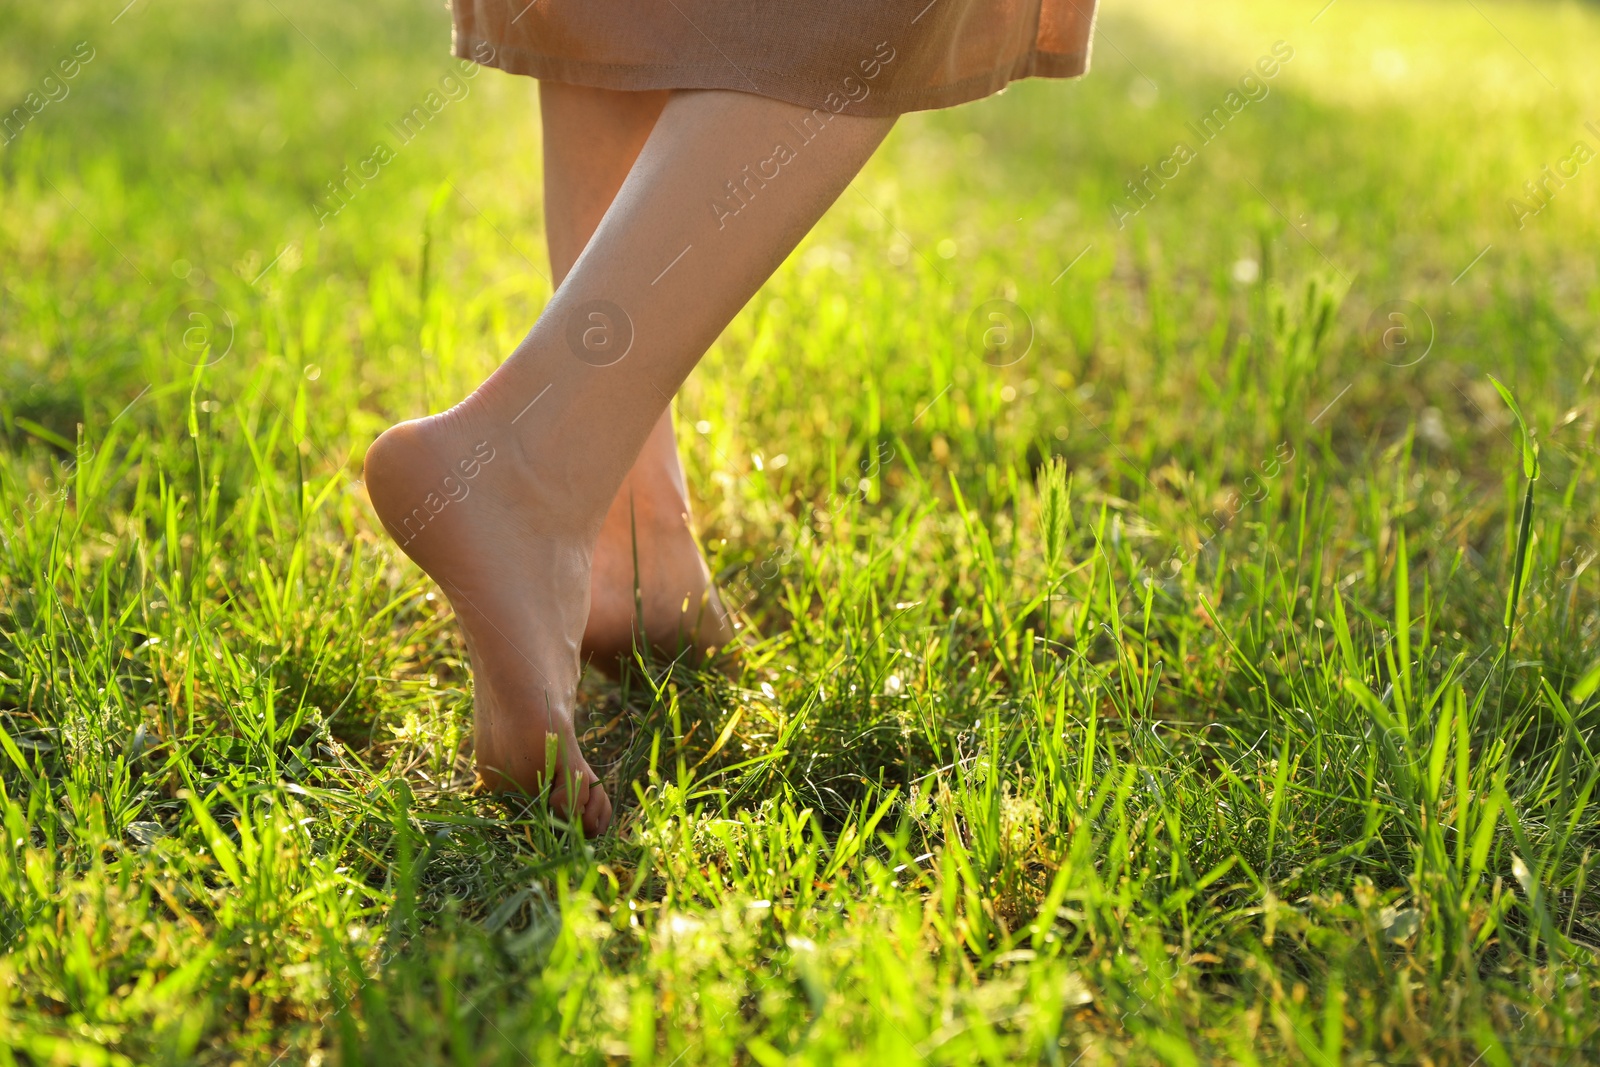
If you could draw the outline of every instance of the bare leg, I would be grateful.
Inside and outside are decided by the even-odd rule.
[[[586,830],[599,833],[611,820],[611,803],[576,746],[574,708],[594,549],[611,503],[680,384],[716,337],[845,187],[891,127],[893,119],[828,115],[746,93],[674,92],[623,186],[569,275],[517,350],[468,398],[444,414],[403,423],[384,433],[367,453],[366,484],[375,509],[393,537],[446,592],[474,650],[475,685],[493,696],[478,707],[476,749],[480,772],[492,783],[537,790],[553,772],[551,799],[557,811],[581,816]]]
[[[608,511],[594,551],[590,609],[581,648],[583,659],[613,673],[632,656],[637,636],[668,657],[724,646],[734,637],[727,614],[717,596],[691,524],[687,489],[675,440],[671,412],[663,412]],[[626,92],[543,82],[540,87],[543,136],[546,232],[554,283],[559,286],[592,236],[638,156],[669,97],[669,92]]]

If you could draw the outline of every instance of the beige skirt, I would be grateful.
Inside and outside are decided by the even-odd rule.
[[[453,0],[454,55],[509,72],[579,85],[622,90],[721,89],[745,91],[814,108],[878,116],[950,106],[990,95],[1014,80],[1032,76],[1067,78],[1083,75],[1088,66],[1096,0],[601,0]]]

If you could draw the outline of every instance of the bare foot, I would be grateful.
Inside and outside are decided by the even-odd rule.
[[[620,496],[608,516],[594,553],[590,612],[582,643],[582,657],[613,676],[634,657],[636,641],[666,658],[702,662],[734,639],[731,621],[711,581],[711,575],[684,510],[664,516],[647,508],[635,497],[630,517],[629,501]]]
[[[582,642],[582,657],[614,677],[634,656],[636,640],[664,658],[701,662],[735,637],[728,613],[719,598],[691,524],[687,493],[668,416],[657,426],[609,510],[594,551],[590,611]]]
[[[366,487],[374,508],[394,540],[445,592],[465,633],[473,664],[475,703],[475,753],[480,775],[491,786],[536,792],[551,781],[551,805],[558,814],[580,819],[587,834],[601,833],[610,825],[613,806],[579,749],[574,724],[575,694],[580,668],[579,651],[588,612],[593,531],[537,477],[522,450],[476,425],[466,404],[443,414],[399,424],[381,435],[366,454]]]

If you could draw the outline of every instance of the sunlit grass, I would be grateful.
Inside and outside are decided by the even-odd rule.
[[[390,127],[449,72],[445,14],[432,4],[369,12],[295,2],[0,3],[0,99],[20,100],[84,40],[95,56],[0,154],[0,801],[0,1055],[14,1062],[819,1063],[1575,1062],[1596,1055],[1595,726],[1600,715],[1595,502],[1597,160],[1519,229],[1505,202],[1585,139],[1600,26],[1583,5],[1412,3],[1263,4],[1110,6],[1089,80],[1017,85],[996,100],[903,120],[877,159],[719,342],[678,400],[678,420],[705,543],[750,640],[732,678],[649,665],[619,686],[586,681],[587,744],[622,805],[615,834],[587,842],[543,812],[470,792],[470,696],[462,651],[443,601],[376,529],[359,486],[361,451],[390,422],[454,402],[512,347],[547,300],[533,88],[486,69],[408,144]],[[1296,50],[1277,77],[1121,230],[1112,206],[1281,39]],[[395,155],[330,218],[315,206],[382,141]],[[1032,345],[983,350],[992,307]],[[1409,348],[1380,345],[1401,300]]]

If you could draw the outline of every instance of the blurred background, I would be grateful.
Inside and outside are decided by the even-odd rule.
[[[760,296],[687,391],[685,410],[714,424],[708,442],[731,458],[848,435],[850,425],[907,430],[923,403],[950,387],[912,432],[946,439],[957,462],[981,463],[996,420],[1045,449],[1101,454],[1100,425],[1138,460],[1174,450],[1225,462],[1223,442],[1278,443],[1281,421],[1306,419],[1348,384],[1351,390],[1327,419],[1335,445],[1391,434],[1420,413],[1425,446],[1494,442],[1501,431],[1481,371],[1492,370],[1558,405],[1577,394],[1593,356],[1595,182],[1591,167],[1568,162],[1580,142],[1600,151],[1593,123],[1595,12],[1583,4],[1390,3],[1161,5],[1106,3],[1090,77],[1079,83],[1026,82],[980,105],[906,117],[879,158],[769,292]],[[75,2],[6,6],[0,69],[6,143],[0,157],[4,407],[67,435],[88,409],[110,419],[146,387],[186,380],[190,301],[208,301],[234,324],[227,366],[214,380],[320,366],[307,433],[331,463],[390,419],[451,403],[509,349],[548,295],[540,230],[538,125],[534,84],[490,70],[465,79],[448,56],[449,13],[436,3],[396,3],[381,10],[287,0],[239,4],[138,0],[126,6]],[[963,352],[970,312],[991,298],[1012,301],[1033,327],[1030,359],[998,374]],[[1391,326],[1389,303],[1407,301],[1407,329],[1434,342],[1425,359],[1368,352]],[[1245,107],[1209,142],[1203,124],[1273,50],[1292,57],[1245,89]],[[1325,314],[1315,353],[1279,352],[1259,333]],[[432,92],[444,105],[410,141],[398,127]],[[819,374],[862,383],[844,394],[794,386]],[[1530,194],[1550,166],[1578,172]],[[1242,405],[1217,401],[1240,390],[1259,396]],[[1171,162],[1178,144],[1194,149],[1193,162]],[[1007,382],[1026,402],[1000,401]]]
[[[1275,420],[1307,418],[1315,401],[1353,386],[1329,421],[1336,442],[1390,431],[1426,407],[1429,443],[1494,438],[1480,371],[1493,370],[1551,397],[1574,396],[1593,357],[1584,316],[1594,308],[1594,168],[1568,162],[1580,142],[1595,150],[1595,11],[1578,3],[1147,4],[1105,3],[1090,77],[1079,83],[1026,82],[983,104],[905,118],[884,152],[770,291],[758,299],[691,387],[684,404],[715,424],[711,442],[732,457],[782,442],[741,439],[755,420],[764,435],[836,436],[861,419],[905,429],[923,402],[952,387],[916,432],[945,435],[958,458],[982,461],[973,427],[1000,419],[1053,450],[1102,449],[1086,416],[1119,440],[1155,440],[1163,451],[1240,438],[1277,443]],[[466,79],[448,56],[449,14],[439,3],[397,3],[381,10],[288,0],[241,4],[139,0],[127,5],[7,3],[0,66],[6,144],[0,156],[4,409],[68,433],[87,408],[114,415],[145,386],[184,379],[185,300],[212,300],[235,324],[227,374],[322,366],[308,432],[322,449],[394,418],[452,402],[509,348],[547,296],[541,235],[535,86],[491,69]],[[1006,376],[962,358],[967,314],[992,298],[1010,300],[1030,319],[1036,348]],[[1332,314],[1316,352],[1267,360],[1252,305],[1274,303],[1296,320],[1308,284]],[[1368,320],[1397,300],[1415,306],[1408,328],[1435,339],[1427,357],[1364,359]],[[791,374],[861,377],[865,388],[829,411],[794,410]],[[997,392],[1053,376],[1096,391],[1080,414],[1052,388],[1000,403]],[[1249,77],[1243,109],[1209,142],[1202,124]],[[410,141],[399,126],[432,92],[444,105]],[[1271,394],[1262,407],[1215,403],[1235,387]],[[1254,71],[1273,51],[1289,57],[1271,79]],[[1549,166],[1578,172],[1534,195]],[[792,284],[824,298],[795,302],[782,291]],[[1193,162],[1170,163],[1178,144],[1194,149]]]

